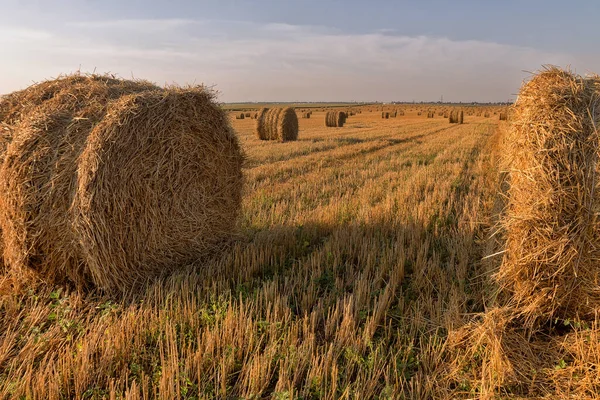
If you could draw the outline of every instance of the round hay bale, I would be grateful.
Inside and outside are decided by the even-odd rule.
[[[508,204],[504,223],[506,238],[506,253],[496,278],[511,295],[515,312],[523,317],[526,326],[532,327],[559,319],[594,319],[600,307],[600,265],[597,261],[600,257],[600,220],[597,211],[600,207],[599,164],[600,136],[597,128],[600,122],[598,86],[594,79],[587,79],[553,67],[540,73],[522,87],[514,108],[512,127],[507,141],[511,168]]]
[[[459,123],[459,113],[457,110],[454,110],[450,111],[448,119],[449,119],[449,123]]]
[[[295,110],[290,107],[286,107],[288,108],[283,108],[278,116],[278,122],[277,129],[278,135],[277,139],[283,141],[294,141],[298,139],[299,126],[297,116]]]
[[[326,127],[343,127],[346,121],[346,116],[344,112],[334,111],[330,111],[326,113],[325,120]]]
[[[293,141],[297,140],[299,128],[297,115],[294,109],[290,107],[285,108],[262,109],[259,115],[256,124],[256,133],[260,140],[265,140]]]
[[[261,140],[269,140],[265,122],[266,116],[266,115],[269,110],[268,108],[262,108],[256,115],[255,132],[257,137]]]
[[[459,124],[463,124],[464,120],[464,113],[462,110],[457,113],[457,123]]]
[[[56,90],[52,97],[31,107],[14,129],[14,139],[7,147],[5,159],[0,167],[0,226],[4,234],[4,256],[11,268],[32,270],[48,282],[73,283],[78,287],[96,287],[109,291],[124,291],[207,255],[221,246],[233,229],[241,204],[243,154],[226,115],[215,103],[212,94],[203,88],[163,89],[143,83],[94,76],[88,77],[74,76],[34,86],[16,97],[35,98],[44,86],[53,86]]]

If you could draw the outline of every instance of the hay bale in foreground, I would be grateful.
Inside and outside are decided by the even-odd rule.
[[[6,153],[6,149],[12,140],[13,135],[11,126],[0,121],[0,166],[3,161]],[[4,246],[2,236],[2,231],[0,226],[0,273],[4,273],[5,267],[3,257]],[[0,107],[2,104],[2,100],[0,100]]]
[[[297,115],[294,109],[290,107],[284,108],[262,109],[259,113],[256,122],[255,132],[258,138],[262,140],[269,140],[290,141],[297,140],[299,128]]]
[[[4,257],[11,268],[32,270],[45,280],[58,283],[70,282],[80,287],[96,287],[111,291],[125,291],[155,276],[162,275],[204,256],[218,248],[230,234],[241,206],[242,166],[243,158],[237,138],[231,128],[226,114],[214,103],[213,94],[202,88],[178,89],[161,89],[149,83],[126,81],[98,76],[71,76],[33,86],[12,96],[12,100],[21,99],[25,107],[13,107],[8,119],[14,122],[14,139],[8,146],[0,171],[0,226],[4,234]],[[45,96],[49,86],[53,89],[52,96]]]
[[[524,318],[525,326],[530,327],[560,319],[593,319],[600,308],[600,245],[600,219],[598,215],[600,200],[598,161],[600,145],[600,138],[596,127],[600,124],[598,84],[597,79],[589,79],[552,67],[540,73],[522,87],[515,106],[511,132],[508,139],[511,168],[509,198],[504,226],[506,233],[506,253],[496,278],[511,295],[514,312]]]

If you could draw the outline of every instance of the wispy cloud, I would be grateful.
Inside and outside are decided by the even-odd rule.
[[[86,30],[95,29],[103,30],[108,29],[133,30],[131,31],[139,30],[148,31],[146,30],[160,31],[164,31],[188,25],[192,25],[200,22],[189,19],[123,19],[121,20],[108,20],[100,21],[78,22],[70,22],[65,25],[68,26]]]
[[[424,100],[437,99],[442,94],[449,100],[504,100],[517,91],[525,70],[535,70],[545,63],[564,65],[578,63],[573,55],[545,52],[534,49],[479,41],[456,41],[441,37],[418,36],[412,37],[395,35],[393,31],[375,32],[368,34],[349,34],[328,28],[279,24],[260,25],[246,22],[224,21],[202,21],[183,19],[148,19],[69,23],[48,32],[3,28],[0,32],[0,41],[6,49],[4,53],[11,61],[0,65],[0,91],[12,90],[25,85],[30,81],[81,68],[86,70],[109,71],[123,75],[147,78],[158,82],[199,83],[216,84],[225,101],[236,100]],[[30,72],[32,78],[22,82],[23,68]]]

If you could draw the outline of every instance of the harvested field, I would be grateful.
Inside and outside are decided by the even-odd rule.
[[[333,131],[322,125],[326,112],[315,111],[310,119],[299,119],[301,137],[296,141],[280,143],[259,140],[254,133],[254,121],[230,119],[248,156],[244,171],[247,182],[240,225],[241,238],[224,252],[207,262],[193,263],[126,300],[67,291],[59,286],[21,286],[6,276],[0,285],[0,328],[2,335],[0,382],[0,396],[45,398],[99,396],[177,398],[185,396],[229,398],[274,397],[288,392],[292,398],[338,398],[348,392],[367,399],[383,393],[391,397],[426,398],[446,394],[444,343],[449,332],[468,322],[470,313],[483,311],[487,285],[483,278],[489,263],[483,263],[495,200],[497,120],[469,116],[465,125],[448,125],[447,120],[418,117],[416,111],[407,111],[404,118],[381,120],[381,111],[359,113],[349,119],[343,129]]]
[[[5,398],[327,398],[464,398],[593,397],[598,386],[596,350],[600,329],[587,306],[579,309],[566,299],[553,315],[542,302],[535,325],[525,330],[528,306],[519,312],[512,283],[501,290],[495,276],[502,263],[505,237],[497,232],[508,194],[506,147],[510,124],[487,116],[506,108],[465,109],[462,124],[425,116],[444,113],[461,118],[456,108],[432,111],[424,107],[396,107],[403,118],[380,118],[391,109],[360,107],[340,129],[330,129],[322,123],[333,109],[313,110],[311,117],[298,119],[300,135],[296,141],[265,141],[256,136],[255,124],[268,116],[266,111],[257,112],[258,119],[236,119],[237,111],[229,116],[247,158],[243,168],[246,184],[237,239],[209,259],[188,261],[176,271],[135,292],[117,297],[95,292],[77,292],[66,287],[31,280],[26,284],[5,271],[0,274],[0,397]],[[514,112],[515,124],[532,113]],[[572,310],[585,318],[564,318]],[[587,285],[581,293],[594,299]],[[13,135],[7,124],[7,143]],[[548,322],[547,314],[559,318]]]

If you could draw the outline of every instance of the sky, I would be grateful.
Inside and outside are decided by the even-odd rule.
[[[522,82],[546,64],[570,67],[580,74],[600,71],[597,26],[600,10],[600,1],[510,0],[416,0],[412,1],[388,0],[250,0],[244,1],[222,0],[0,0],[0,94],[22,89],[35,82],[78,71],[114,74],[124,78],[146,79],[159,84],[203,84],[217,90],[221,102],[270,101],[436,101],[443,97],[444,101],[505,101],[514,99]]]

